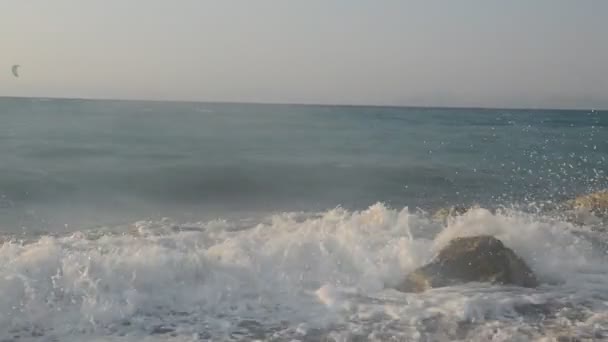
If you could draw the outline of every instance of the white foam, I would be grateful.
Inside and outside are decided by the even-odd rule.
[[[44,236],[32,243],[7,242],[0,246],[0,337],[43,335],[61,340],[80,339],[154,340],[159,335],[187,341],[208,334],[217,339],[226,339],[246,320],[256,321],[269,331],[280,327],[288,340],[316,329],[327,329],[339,335],[345,331],[358,332],[372,339],[382,340],[389,334],[413,339],[429,337],[428,319],[438,325],[433,334],[438,340],[454,338],[462,322],[474,324],[470,338],[500,328],[498,339],[508,340],[533,327],[522,325],[518,306],[559,303],[575,306],[580,305],[591,314],[577,325],[591,332],[607,307],[608,265],[604,256],[598,255],[591,242],[568,223],[512,211],[495,214],[480,208],[449,221],[447,227],[435,237],[438,226],[422,214],[388,208],[377,204],[360,213],[337,208],[317,215],[280,214],[246,227],[241,222],[219,221],[179,224],[168,219],[138,222],[121,233],[94,234],[78,233],[62,237]],[[523,257],[546,284],[537,289],[502,288],[476,284],[434,290],[421,294],[405,294],[384,288],[396,284],[408,272],[427,261],[453,237],[491,233]]]
[[[479,208],[471,210],[462,216],[450,220],[446,229],[441,232],[435,240],[434,250],[438,250],[453,238],[463,236],[471,236],[485,234],[495,236],[527,261],[536,273],[547,282],[557,281],[564,282],[578,282],[585,271],[591,274],[599,274],[608,269],[594,251],[591,241],[579,235],[572,234],[578,229],[569,223],[507,210],[498,214],[493,214],[488,210]],[[577,277],[571,276],[577,273]]]

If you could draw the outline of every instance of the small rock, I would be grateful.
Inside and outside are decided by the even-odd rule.
[[[608,216],[608,190],[604,190],[602,191],[596,192],[589,194],[576,197],[572,202],[574,209],[579,210],[583,210],[591,212],[599,217],[603,217]]]
[[[446,222],[449,217],[453,217],[465,214],[470,208],[465,207],[461,206],[454,206],[450,207],[442,208],[438,210],[433,214],[432,218],[437,221]]]

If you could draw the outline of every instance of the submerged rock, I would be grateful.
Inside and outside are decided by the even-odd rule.
[[[474,236],[454,239],[428,264],[411,272],[396,289],[405,292],[420,292],[430,288],[449,286],[469,282],[488,282],[498,284],[508,284],[526,287],[534,287],[538,285],[536,278],[525,262],[510,249],[504,246],[501,241],[491,236]]]

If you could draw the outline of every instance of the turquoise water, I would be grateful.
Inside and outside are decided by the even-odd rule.
[[[94,101],[0,98],[0,340],[5,341],[448,341],[511,341],[600,340],[608,337],[608,239],[606,221],[590,215],[573,220],[554,204],[582,193],[608,188],[608,112],[536,110],[399,108]],[[411,271],[427,262],[453,237],[492,234],[519,255],[532,269],[542,285],[533,289],[471,283],[414,294],[391,290]],[[431,218],[435,209],[454,205],[477,206],[463,215],[443,221]]]
[[[608,112],[581,111],[450,109],[177,103],[23,99],[2,98],[0,102],[0,189],[2,217],[0,227],[10,230],[16,225],[55,230],[74,223],[92,225],[126,221],[154,215],[205,217],[238,213],[321,210],[340,206],[358,210],[379,201],[398,208],[405,206],[428,208],[458,204],[506,205],[537,200],[557,199],[607,186],[606,168],[608,155]]]

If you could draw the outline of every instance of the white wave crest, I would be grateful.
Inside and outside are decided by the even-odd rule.
[[[453,328],[464,322],[476,322],[470,333],[499,325],[503,335],[512,337],[521,332],[521,322],[514,318],[521,306],[548,305],[559,301],[564,308],[580,305],[589,313],[581,324],[597,329],[598,323],[588,323],[607,309],[608,264],[605,256],[598,252],[598,242],[580,234],[568,223],[513,211],[494,213],[479,207],[449,221],[446,227],[440,226],[422,213],[411,213],[408,209],[394,210],[377,203],[366,210],[353,212],[338,208],[314,215],[285,213],[254,223],[219,221],[179,224],[168,219],[157,221],[140,221],[120,232],[98,234],[79,232],[60,237],[43,236],[32,242],[9,241],[0,245],[0,338],[51,336],[61,339],[131,336],[134,340],[167,333],[177,338],[208,335],[221,340],[230,337],[249,320],[257,322],[267,334],[282,332],[291,339],[315,329],[357,330],[369,339],[382,340],[385,333],[414,339],[423,339],[428,319],[437,319],[436,339],[454,339]],[[493,234],[525,259],[544,283],[539,289],[517,289],[475,285],[433,290],[422,294],[402,294],[390,289],[410,271],[426,262],[453,237],[478,234]]]

